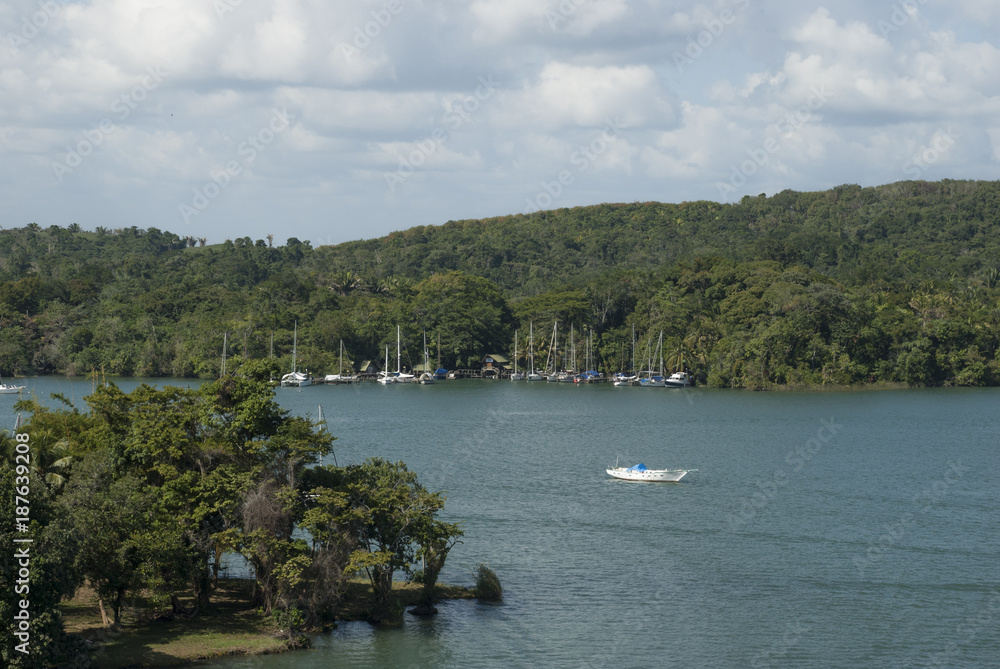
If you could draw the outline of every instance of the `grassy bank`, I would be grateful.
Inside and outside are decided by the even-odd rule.
[[[176,667],[199,660],[232,655],[247,655],[277,653],[288,649],[287,643],[276,636],[271,623],[250,604],[249,581],[221,581],[213,597],[211,609],[194,618],[178,618],[140,622],[126,615],[122,631],[109,631],[103,627],[96,596],[91,590],[84,588],[70,601],[61,606],[68,632],[94,643],[96,650],[93,665],[95,669],[124,669],[132,667]],[[371,589],[366,581],[356,580],[349,583],[338,620],[365,620],[371,605]],[[420,596],[420,585],[399,583],[394,586],[397,607],[406,607],[416,604]],[[475,592],[469,588],[443,585],[436,588],[440,599],[473,598]]]

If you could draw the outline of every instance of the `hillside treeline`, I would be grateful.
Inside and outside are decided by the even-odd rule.
[[[581,367],[586,339],[592,339],[595,365],[609,372],[631,368],[634,326],[640,367],[663,331],[663,356],[669,368],[689,367],[704,384],[764,389],[779,384],[900,382],[917,385],[991,385],[1000,379],[996,356],[1000,325],[999,182],[900,182],[873,188],[845,185],[827,191],[748,197],[733,205],[708,202],[610,204],[413,228],[380,238],[317,248],[293,238],[276,247],[271,240],[236,239],[210,246],[154,229],[97,230],[35,226],[0,232],[0,374],[104,372],[108,374],[212,378],[219,374],[225,333],[229,358],[270,358],[277,371],[291,369],[292,329],[298,322],[298,367],[322,374],[337,372],[341,340],[351,361],[383,360],[386,345],[395,350],[397,324],[403,329],[406,367],[421,362],[424,332],[432,360],[450,368],[475,366],[486,352],[511,354],[517,329],[523,365],[527,328],[534,323],[536,360],[544,361],[554,320],[563,334],[574,328]]]

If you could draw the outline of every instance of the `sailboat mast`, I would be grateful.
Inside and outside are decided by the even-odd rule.
[[[558,328],[557,321],[554,324],[553,343],[554,341],[553,352],[553,373],[556,373],[558,370],[558,333],[557,326]]]
[[[635,326],[633,322],[632,327],[632,374],[635,375],[635,352],[636,348],[635,331]]]
[[[518,370],[517,365],[518,341],[518,330],[515,330],[514,355],[514,373],[516,374]]]
[[[575,325],[571,323],[570,346],[571,357],[570,364],[570,369],[575,372],[578,366],[577,363],[577,354],[575,346]]]
[[[293,339],[293,350],[292,371],[293,375],[296,371],[297,349],[297,319],[294,324]]]
[[[529,322],[529,350],[530,368],[530,372],[533,376],[534,372],[534,360],[533,337],[533,322]]]
[[[396,371],[398,377],[401,372],[401,358],[400,335],[400,327],[401,326],[397,325],[397,369]]]

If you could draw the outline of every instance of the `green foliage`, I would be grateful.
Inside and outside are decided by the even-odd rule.
[[[93,233],[53,226],[0,231],[0,373],[91,373],[219,378],[225,339],[228,370],[243,364],[242,376],[259,380],[291,369],[292,327],[298,321],[298,367],[322,374],[338,370],[341,341],[350,361],[381,360],[402,327],[405,367],[421,362],[423,332],[449,368],[476,365],[484,353],[510,353],[514,330],[531,322],[546,332],[553,321],[593,333],[598,362],[608,372],[622,368],[634,324],[641,342],[656,341],[662,329],[670,367],[689,367],[702,382],[755,389],[800,383],[906,382],[921,385],[988,385],[996,383],[1000,293],[1000,182],[903,182],[870,188],[847,185],[814,194],[785,191],[770,197],[746,197],[736,205],[707,202],[609,204],[412,228],[383,237],[315,249],[294,238],[278,249],[246,237],[206,248],[167,232],[134,228]]]
[[[27,483],[30,493],[30,524],[26,533],[17,533],[12,522],[4,522],[0,528],[0,550],[5,557],[0,566],[0,648],[1,665],[13,669],[47,669],[58,666],[88,667],[89,663],[82,642],[69,638],[63,630],[62,618],[57,606],[63,597],[71,596],[81,581],[81,573],[66,567],[72,564],[78,546],[71,521],[63,510],[53,502],[52,493],[35,473],[22,478],[15,470],[13,457],[5,458],[0,473],[0,512],[8,519],[15,519],[15,491]],[[19,630],[15,616],[20,614],[22,600],[29,602],[30,626],[28,640],[14,636]],[[18,652],[15,647],[27,641],[28,654]],[[14,539],[27,537],[33,540],[32,544],[15,543]],[[23,566],[29,572],[26,579],[19,573]],[[26,550],[28,558],[15,557]]]
[[[502,587],[499,578],[493,570],[484,564],[479,564],[477,570],[476,586],[475,589],[477,598],[481,601],[494,602],[502,601],[503,595]]]

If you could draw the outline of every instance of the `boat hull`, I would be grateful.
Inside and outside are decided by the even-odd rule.
[[[619,467],[606,469],[607,474],[618,479],[634,481],[659,482],[679,482],[690,470],[670,469],[672,470],[629,470],[629,468]]]

